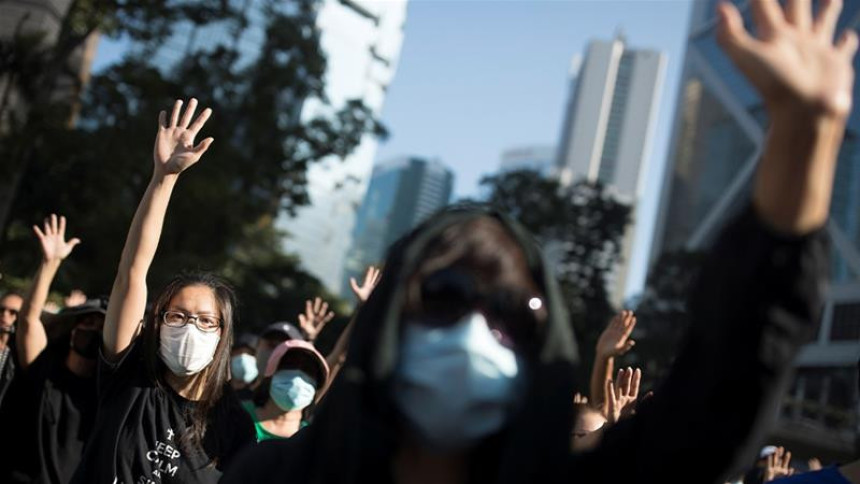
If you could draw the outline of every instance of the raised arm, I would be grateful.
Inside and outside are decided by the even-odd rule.
[[[35,275],[28,295],[23,305],[16,335],[18,357],[20,368],[27,368],[42,352],[48,344],[46,333],[41,317],[54,278],[63,260],[69,255],[80,240],[76,238],[65,241],[66,218],[53,214],[45,220],[43,229],[33,225],[33,230],[40,243],[43,257],[40,266]]]
[[[591,399],[591,406],[600,407],[605,416],[608,411],[608,400],[605,391],[606,382],[612,380],[614,369],[614,358],[626,353],[635,345],[635,341],[629,338],[636,324],[636,317],[632,311],[625,310],[615,315],[601,334],[595,348],[595,360],[593,365],[590,385]]]
[[[350,278],[350,286],[358,301],[358,307],[346,327],[341,334],[331,352],[326,358],[331,371],[329,380],[333,381],[345,361],[352,329],[354,325],[355,316],[360,308],[368,299],[378,283],[381,277],[381,270],[375,267],[371,266],[367,270],[363,281],[360,286],[354,278]]]
[[[146,277],[157,248],[170,198],[180,173],[196,163],[214,141],[209,137],[194,146],[194,139],[211,115],[211,110],[207,108],[191,123],[198,100],[191,98],[183,114],[181,100],[176,101],[169,119],[164,111],[159,114],[158,127],[153,154],[154,162],[153,175],[134,216],[120,260],[107,311],[103,334],[105,357],[114,358],[128,347],[137,335],[144,314],[147,297]]]
[[[719,6],[721,43],[734,62],[759,91],[767,108],[771,124],[752,193],[752,206],[720,234],[707,260],[690,302],[691,330],[665,383],[636,416],[609,429],[594,454],[575,457],[575,472],[601,477],[590,482],[688,482],[693,475],[696,482],[715,482],[734,466],[750,458],[758,439],[772,422],[790,378],[795,357],[801,345],[811,337],[821,316],[828,263],[825,231],[836,158],[850,109],[854,75],[852,61],[857,48],[857,36],[851,31],[834,44],[833,35],[840,8],[839,1],[822,1],[818,16],[813,20],[810,0],[787,0],[784,10],[776,0],[749,1],[757,28],[757,38],[748,33],[736,8],[726,1]],[[634,456],[622,466],[614,465],[619,455]]]

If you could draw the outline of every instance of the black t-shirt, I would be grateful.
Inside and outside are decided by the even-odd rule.
[[[96,378],[77,376],[66,367],[65,360],[69,350],[66,344],[53,344],[47,348],[23,371],[19,372],[14,404],[9,402],[14,407],[16,431],[2,436],[3,440],[9,440],[8,453],[4,452],[4,459],[10,459],[4,464],[0,464],[3,468],[3,474],[11,473],[12,477],[7,478],[12,482],[26,481],[25,476],[32,477],[33,483],[67,484],[79,463],[87,440],[94,424],[97,407]]]
[[[102,359],[99,368],[99,418],[82,462],[72,482],[77,483],[153,484],[160,483],[217,483],[225,466],[244,445],[256,443],[253,422],[242,408],[229,386],[225,384],[223,396],[210,412],[202,447],[193,445],[187,437],[188,417],[196,403],[182,398],[167,385],[153,380],[148,376],[142,354],[142,345],[134,343],[119,363],[112,365]]]

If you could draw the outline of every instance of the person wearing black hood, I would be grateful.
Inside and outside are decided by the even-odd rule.
[[[570,440],[579,356],[551,269],[543,265],[536,242],[506,216],[479,210],[447,210],[422,225],[390,249],[381,282],[357,316],[346,364],[316,416],[315,424],[290,440],[263,442],[236,459],[223,478],[222,484],[283,482],[300,483],[536,483],[715,482],[735,465],[746,461],[785,388],[798,347],[812,335],[821,314],[828,256],[825,230],[837,154],[851,105],[856,34],[849,33],[832,43],[840,2],[825,2],[814,20],[809,1],[789,0],[784,10],[776,0],[751,1],[759,37],[748,34],[738,11],[731,3],[720,4],[720,41],[730,57],[762,95],[772,122],[749,206],[721,231],[703,268],[690,304],[692,328],[666,381],[636,415],[609,428],[594,449],[574,454]]]
[[[4,447],[0,475],[2,482],[67,483],[79,462],[96,414],[97,402],[95,371],[106,305],[97,299],[73,308],[66,308],[57,315],[43,313],[52,282],[62,262],[80,241],[76,238],[65,241],[66,218],[52,215],[45,221],[43,229],[33,227],[41,246],[43,258],[28,296],[23,305],[16,335],[19,371],[11,404],[22,431],[12,436],[4,436]]]

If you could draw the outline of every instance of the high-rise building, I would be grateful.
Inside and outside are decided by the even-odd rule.
[[[717,45],[715,9],[718,0],[696,2],[693,9],[671,145],[652,249],[651,264],[664,252],[681,249],[704,250],[709,246],[725,221],[748,203],[754,172],[764,144],[767,119],[761,98]],[[833,241],[832,280],[820,329],[815,341],[804,348],[797,362],[798,370],[794,386],[788,398],[776,434],[786,443],[799,448],[812,448],[823,454],[830,452],[845,455],[853,449],[858,420],[857,358],[860,353],[860,144],[860,111],[856,107],[851,115],[844,143],[839,154],[835,185],[827,229]],[[845,2],[839,24],[840,29],[860,27],[860,2]],[[749,26],[751,22],[748,2],[734,2],[739,4]],[[860,98],[856,82],[853,96]],[[855,69],[860,69],[860,64],[855,58]]]
[[[353,238],[354,242],[347,258],[345,275],[342,282],[341,292],[346,298],[350,292],[348,280],[363,273],[367,266],[379,264],[383,259],[389,246],[435,212],[448,204],[453,190],[454,175],[451,170],[439,162],[415,157],[401,157],[378,165],[374,168],[370,184],[356,220]]]
[[[395,73],[402,43],[407,0],[378,1],[362,0],[325,0],[319,12],[318,23],[323,33],[321,43],[328,57],[328,67],[326,93],[333,107],[338,107],[350,99],[361,99],[376,117],[380,117],[387,90]],[[279,224],[291,235],[285,242],[286,249],[299,255],[304,268],[321,280],[332,293],[340,291],[346,255],[351,245],[356,213],[367,190],[379,141],[372,135],[366,135],[354,152],[345,159],[333,158],[312,166],[308,173],[308,191],[311,201],[311,206],[301,208],[295,218],[282,217]],[[302,116],[311,116],[325,108],[318,103],[311,102],[304,105]]]
[[[574,62],[575,69],[571,86],[571,93],[565,115],[557,159],[557,169],[563,185],[582,179],[602,183],[610,188],[620,200],[632,205],[634,209],[633,222],[626,232],[622,245],[621,261],[610,276],[608,287],[613,304],[620,305],[626,295],[626,277],[630,264],[632,241],[637,218],[635,211],[643,189],[648,158],[650,156],[659,98],[663,85],[666,57],[663,53],[651,50],[629,49],[622,35],[611,41],[591,41],[581,61]]]
[[[296,102],[296,113],[285,113],[305,119],[333,113],[351,100],[361,100],[376,118],[380,116],[388,87],[395,74],[403,38],[407,0],[316,0],[316,24],[321,33],[320,43],[327,59],[325,94],[329,105],[313,99]],[[285,250],[299,255],[304,269],[318,278],[333,293],[339,292],[346,253],[350,245],[356,211],[368,186],[378,143],[375,136],[367,134],[354,152],[344,159],[332,157],[309,167],[307,176],[310,205],[299,209],[295,218],[283,213],[277,220],[278,227],[289,234],[284,243]],[[224,45],[236,46],[240,56],[239,65],[254,62],[265,40],[266,17],[263,0],[229,0],[232,6],[241,10],[248,19],[248,25],[238,26],[230,21],[213,22],[200,27],[187,22],[176,26],[173,35],[152,56],[154,65],[170,66],[181,60],[187,53]],[[288,11],[296,5],[284,1],[282,7]]]
[[[533,145],[531,146],[522,146],[508,149],[502,153],[499,171],[503,173],[519,170],[531,170],[536,171],[546,177],[551,177],[555,175],[556,171],[556,150],[555,146]]]

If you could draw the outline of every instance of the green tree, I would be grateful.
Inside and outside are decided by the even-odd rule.
[[[680,250],[663,253],[649,273],[645,289],[636,307],[636,313],[638,322],[635,335],[637,343],[634,353],[637,364],[645,368],[644,375],[651,381],[659,380],[668,372],[676,353],[690,324],[688,308],[688,301],[704,257],[703,253]]]
[[[557,180],[543,177],[536,171],[523,170],[510,172],[484,178],[481,183],[487,192],[487,202],[501,211],[511,215],[532,232],[543,245],[546,255],[556,269],[585,361],[591,361],[597,338],[614,311],[607,295],[606,277],[620,258],[621,241],[630,217],[630,207],[618,201],[602,184],[582,181],[565,188]]]
[[[82,286],[91,293],[108,292],[132,213],[146,185],[151,168],[150,159],[158,112],[172,105],[172,99],[195,97],[215,112],[200,137],[213,136],[216,140],[194,177],[183,178],[174,195],[159,250],[149,276],[154,288],[181,268],[206,269],[224,273],[234,281],[243,300],[240,310],[249,325],[259,326],[277,319],[293,319],[305,298],[323,292],[319,282],[301,270],[296,259],[285,254],[274,222],[280,213],[290,214],[308,202],[306,173],[309,165],[328,156],[344,157],[352,151],[366,133],[384,134],[384,130],[360,101],[351,101],[340,107],[328,106],[324,97],[326,64],[315,19],[315,1],[290,2],[289,9],[275,8],[284,2],[266,1],[266,36],[257,58],[242,57],[233,44],[190,53],[174,66],[152,66],[147,57],[152,53],[146,46],[93,78],[82,102],[80,121],[75,129],[52,132],[51,142],[41,145],[29,164],[16,197],[3,251],[8,272],[29,273],[35,263],[29,226],[51,211],[61,212],[71,220],[69,230],[84,241],[66,266],[57,287]],[[325,107],[318,116],[308,120],[299,116],[304,102],[315,98]],[[225,21],[248,25],[241,11]]]

